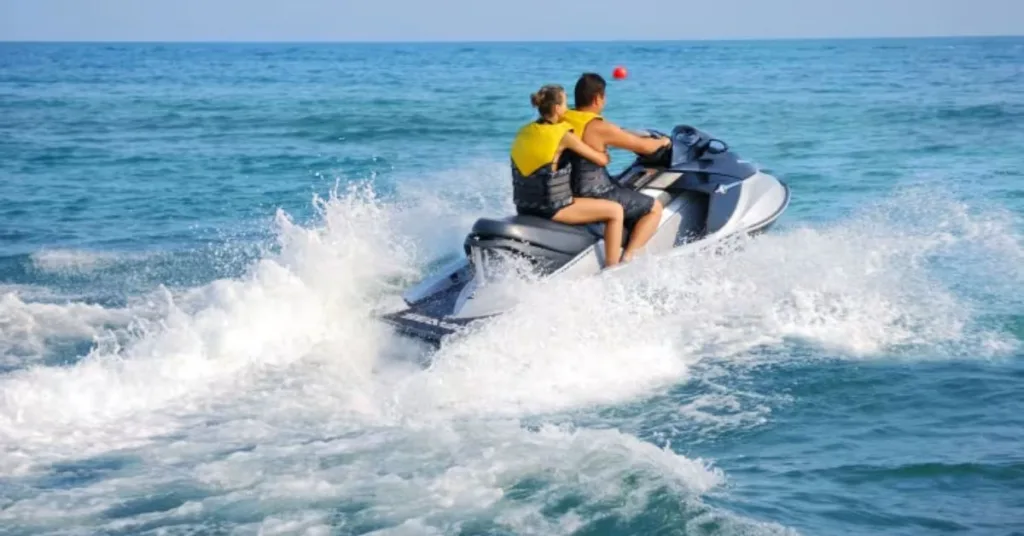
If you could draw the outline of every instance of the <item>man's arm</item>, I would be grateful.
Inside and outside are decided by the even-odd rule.
[[[595,122],[594,122],[587,128],[599,127],[599,132],[606,145],[628,150],[641,155],[649,155],[670,144],[671,140],[667,138],[654,138],[642,137],[624,130],[614,124],[607,121]]]

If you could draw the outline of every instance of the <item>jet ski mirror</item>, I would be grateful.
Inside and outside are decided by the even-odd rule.
[[[724,142],[720,140],[716,139],[711,139],[708,144],[706,150],[713,154],[720,154],[728,151],[728,145]]]
[[[723,141],[713,138],[706,133],[688,125],[679,125],[673,129],[672,138],[672,150],[671,167],[680,166],[698,160],[707,153],[713,154],[720,154],[728,151],[728,145]]]

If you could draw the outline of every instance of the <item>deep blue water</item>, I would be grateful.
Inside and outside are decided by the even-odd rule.
[[[823,41],[515,44],[0,44],[0,534],[252,533],[271,534],[1011,534],[1024,532],[1024,55],[1024,38]],[[440,350],[427,370],[411,364],[420,354],[371,318],[397,294],[458,248],[474,218],[511,211],[506,150],[517,127],[533,117],[527,96],[544,83],[571,84],[586,69],[608,74],[617,63],[629,67],[630,78],[610,83],[606,115],[625,127],[669,129],[676,123],[697,124],[791,185],[793,202],[774,231],[714,257],[652,259],[628,277],[524,288],[527,308]]]

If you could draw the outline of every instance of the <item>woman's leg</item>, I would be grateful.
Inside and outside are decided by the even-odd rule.
[[[610,267],[619,263],[621,252],[624,221],[624,214],[623,207],[617,202],[601,199],[575,197],[572,204],[560,210],[552,217],[553,221],[569,224],[579,224],[603,222],[605,226],[604,236],[606,253],[606,267]]]

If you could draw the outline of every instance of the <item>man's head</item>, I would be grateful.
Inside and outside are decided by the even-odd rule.
[[[573,106],[577,109],[585,109],[599,113],[604,109],[605,103],[605,94],[606,82],[599,74],[593,73],[584,73],[578,80],[575,86],[574,95],[575,101]]]

